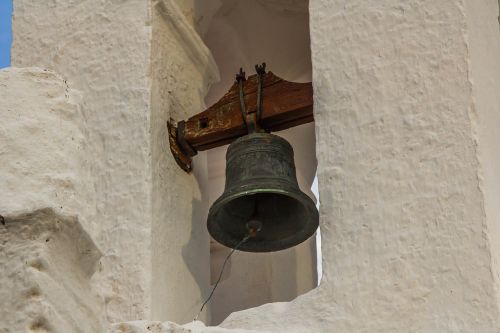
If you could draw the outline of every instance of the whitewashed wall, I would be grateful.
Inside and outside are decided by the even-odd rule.
[[[208,51],[172,1],[57,1],[15,0],[14,4],[12,64],[19,67],[36,66],[56,71],[74,88],[81,92],[83,117],[87,125],[86,141],[90,155],[94,206],[95,214],[81,222],[103,252],[100,269],[94,278],[96,288],[105,299],[107,318],[110,322],[135,319],[166,319],[182,322],[193,318],[209,285],[208,252],[208,238],[203,217],[206,208],[194,176],[185,174],[175,163],[170,153],[165,123],[171,116],[179,120],[203,110],[203,98],[209,85],[217,76],[216,68]]]
[[[324,278],[319,288],[288,303],[275,303],[232,314],[221,326],[239,332],[248,329],[271,332],[499,332],[498,285],[498,176],[498,150],[500,135],[498,130],[500,37],[497,23],[498,7],[496,1],[478,3],[472,0],[420,1],[340,1],[310,0],[310,10],[318,167],[323,237]],[[214,329],[189,329],[193,332],[210,332]]]
[[[107,315],[112,321],[125,315],[134,318],[147,318],[150,308],[150,288],[148,284],[151,268],[151,235],[150,231],[151,215],[151,205],[148,199],[151,191],[149,128],[150,118],[150,80],[148,76],[151,27],[147,24],[149,15],[147,3],[140,1],[129,1],[121,3],[86,1],[67,1],[59,0],[46,2],[21,0],[14,2],[12,64],[18,67],[35,66],[57,71],[72,87],[81,91],[83,101],[82,110],[89,129],[87,138],[91,156],[93,174],[95,178],[94,187],[96,214],[84,227],[92,236],[103,252],[100,289],[105,298]]]
[[[466,6],[467,12],[467,24],[470,28],[468,35],[468,48],[470,56],[469,75],[473,93],[469,114],[473,135],[477,149],[478,161],[480,165],[478,174],[479,186],[484,196],[484,213],[486,218],[488,231],[488,240],[491,246],[492,260],[492,273],[495,279],[497,295],[500,295],[500,186],[500,63],[500,24],[491,19],[495,14],[500,12],[493,2],[480,2],[468,1]]]
[[[231,315],[221,326],[293,332],[499,332],[498,290],[496,281],[496,265],[498,233],[498,180],[491,170],[498,169],[498,150],[500,139],[498,128],[499,93],[500,37],[497,21],[498,6],[496,1],[483,2],[458,0],[434,1],[342,1],[310,0],[310,10],[319,186],[320,191],[324,278],[319,288],[287,304],[273,304]]]
[[[201,332],[241,332],[245,330],[279,332],[499,332],[498,283],[498,175],[498,109],[500,43],[497,1],[453,0],[376,1],[310,0],[311,47],[312,51],[324,273],[321,286],[289,303],[276,303],[232,314],[219,328],[205,329],[197,323],[183,328],[172,324],[131,323],[115,324],[110,331],[144,332],[153,327],[156,331]],[[182,107],[197,107],[213,74],[210,57],[195,57],[183,46],[192,30],[172,23],[183,22],[170,1],[146,2],[130,0],[125,2],[61,1],[44,2],[17,0],[15,6],[13,64],[54,69],[83,94],[82,111],[89,128],[88,143],[95,160],[96,220],[82,224],[104,251],[103,269],[97,282],[106,293],[108,320],[153,318],[185,321],[184,310],[197,301],[203,287],[187,264],[200,253],[199,246],[186,246],[186,241],[206,238],[195,223],[188,202],[195,197],[203,207],[195,179],[176,168],[161,137],[164,130],[159,124],[170,115],[183,117],[192,111]],[[153,48],[155,37],[183,47]],[[164,10],[165,26],[158,24],[155,11]],[[179,229],[183,221],[196,227]],[[168,115],[161,113],[160,106],[167,104]],[[180,97],[195,96],[193,104]],[[199,82],[188,78],[207,78]]]
[[[152,228],[153,261],[152,274],[152,318],[159,320],[170,319],[182,323],[191,321],[197,313],[204,298],[208,295],[210,283],[209,238],[206,228],[206,217],[208,213],[208,199],[200,190],[200,186],[207,181],[207,175],[203,172],[207,157],[202,153],[196,158],[194,175],[189,175],[180,169],[173,159],[169,147],[166,123],[169,118],[173,118],[177,121],[186,119],[204,109],[203,98],[211,83],[218,78],[217,68],[210,53],[185,17],[172,1],[153,1],[152,14],[152,47],[151,51],[152,99],[152,127],[151,138],[153,159],[152,198],[153,211]],[[199,318],[207,320],[206,310]]]
[[[54,72],[39,68],[10,68],[0,70],[0,249],[0,332],[11,333],[42,331],[58,333],[78,331],[88,333],[102,332],[105,326],[104,305],[102,298],[91,289],[91,277],[96,270],[101,253],[87,233],[82,228],[94,214],[92,176],[89,172],[88,147],[85,136],[86,124],[81,112],[79,94]]]

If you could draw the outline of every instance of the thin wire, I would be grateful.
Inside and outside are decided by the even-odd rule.
[[[245,242],[252,236],[248,234],[234,247],[226,258],[223,264],[218,278],[209,296],[208,297],[204,302],[201,307],[198,313],[192,321],[196,321],[203,310],[206,304],[209,302],[213,295],[222,277],[224,270],[225,267],[229,259],[236,250]]]

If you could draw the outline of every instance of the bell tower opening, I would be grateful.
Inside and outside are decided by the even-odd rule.
[[[206,98],[206,106],[211,105],[220,99],[235,81],[235,75],[241,66],[248,75],[254,75],[254,65],[266,62],[268,70],[287,81],[300,82],[308,82],[312,81],[309,29],[308,0],[220,0],[216,1],[192,0],[196,3],[194,17],[196,28],[211,51],[219,68],[221,80],[212,86]],[[226,264],[222,278],[212,298],[209,306],[211,325],[219,325],[230,313],[272,302],[290,301],[300,295],[316,287],[321,273],[321,260],[318,247],[319,228],[317,234],[298,245],[282,251],[259,253],[236,251]],[[314,123],[308,123],[282,131],[273,133],[286,139],[293,147],[297,178],[300,189],[317,203],[317,185],[314,186],[316,167]],[[227,146],[210,149],[199,159],[195,159],[195,168],[201,168],[206,164],[205,174],[208,178],[208,182],[202,182],[202,190],[212,205],[216,199],[220,197],[224,190]],[[210,245],[211,284],[216,283],[224,261],[231,250],[212,239]]]

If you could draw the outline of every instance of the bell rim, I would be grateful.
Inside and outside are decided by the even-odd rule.
[[[214,222],[214,215],[218,212],[221,207],[231,201],[244,196],[262,193],[268,193],[281,194],[293,198],[303,205],[308,212],[307,216],[312,216],[309,220],[300,231],[279,242],[274,246],[269,246],[265,249],[260,251],[251,247],[251,243],[243,243],[238,248],[239,251],[258,253],[269,252],[274,252],[284,250],[300,244],[309,239],[315,233],[319,226],[319,213],[313,199],[301,191],[291,191],[297,188],[269,188],[265,189],[259,188],[250,188],[236,193],[225,195],[225,193],[214,202],[210,208],[207,220],[207,228],[209,233],[214,240],[223,245],[230,248],[234,248],[242,239],[230,239],[220,240],[213,236],[216,234],[216,229],[223,230]]]

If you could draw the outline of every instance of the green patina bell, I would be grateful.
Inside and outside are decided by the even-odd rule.
[[[224,192],[214,203],[210,209],[207,224],[210,235],[218,242],[229,247],[248,252],[268,252],[286,249],[301,243],[313,235],[318,226],[319,216],[314,201],[300,190],[296,177],[293,149],[285,139],[261,130],[259,124],[262,112],[262,78],[265,74],[265,63],[261,66],[255,65],[258,76],[257,105],[256,113],[247,114],[244,98],[243,83],[246,74],[241,70],[236,77],[240,93],[240,107],[243,122],[250,134],[237,138],[229,147],[226,156],[226,179]]]
[[[226,157],[226,179],[224,193],[215,202],[210,209],[207,222],[209,232],[214,239],[224,245],[244,251],[253,252],[266,252],[282,250],[296,245],[304,241],[313,235],[318,226],[319,216],[314,201],[301,191],[298,185],[296,177],[292,147],[284,138],[268,133],[252,133],[239,138],[229,146]],[[250,235],[246,241],[242,242],[246,235]]]

